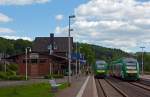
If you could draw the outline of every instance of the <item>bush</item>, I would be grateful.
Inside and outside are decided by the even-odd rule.
[[[18,65],[16,64],[11,64],[9,65],[8,66],[9,70],[16,71],[18,70]]]
[[[0,72],[0,79],[2,79],[7,80],[8,78],[7,74],[4,72]]]
[[[9,76],[9,78],[7,79],[12,80],[25,80],[25,76],[21,76],[17,75],[19,76],[16,75],[14,76]]]
[[[10,70],[6,72],[7,76],[16,76],[16,72],[11,70]]]
[[[60,74],[58,75],[59,74],[55,74],[51,75],[47,75],[43,77],[46,79],[55,78],[63,78],[64,76]]]
[[[25,80],[25,76],[20,76],[15,74],[17,73],[13,71],[8,71],[10,72],[0,72],[0,79],[3,80]]]
[[[55,75],[57,74],[53,75],[53,78],[63,78],[65,76],[61,75]]]

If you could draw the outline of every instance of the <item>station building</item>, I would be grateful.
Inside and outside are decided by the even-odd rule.
[[[48,37],[36,37],[34,41],[33,42],[31,49],[31,52],[28,51],[28,53],[23,53],[15,55],[8,57],[9,62],[18,64],[19,65],[18,74],[21,75],[25,75],[26,71],[26,62],[27,64],[28,76],[33,77],[41,77],[50,74],[64,74],[68,67],[68,47],[69,49],[68,41],[68,37],[54,37],[54,34],[50,34],[50,36]],[[72,52],[73,46],[73,37],[71,37],[70,47]],[[27,59],[26,57],[27,55]]]

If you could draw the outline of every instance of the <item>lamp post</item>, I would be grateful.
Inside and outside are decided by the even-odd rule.
[[[25,57],[26,61],[26,81],[28,78],[27,79],[28,75],[28,71],[27,68],[28,62],[28,58],[27,60],[28,54],[27,56],[28,52],[28,48],[30,53],[31,52],[31,48],[30,47],[26,47],[25,49],[26,59]]]
[[[145,56],[143,56],[144,52],[144,48],[146,47],[140,47],[142,50],[142,65],[141,63],[142,67],[142,76],[144,72],[144,61],[143,63],[144,59],[143,57]]]
[[[68,69],[68,84],[71,85],[71,54],[70,41],[70,31],[72,31],[74,30],[70,28],[70,20],[73,18],[75,18],[75,15],[71,15],[70,17],[69,15],[69,28],[68,33],[69,31],[68,36],[68,66],[69,64]]]
[[[79,77],[81,73],[81,69],[80,58],[81,57],[80,50],[82,47],[81,48],[79,43]]]
[[[77,45],[78,43],[76,41],[76,78],[77,76],[78,71],[77,68],[78,67],[77,64],[78,66],[77,61],[78,61],[77,58],[78,58],[77,55]]]

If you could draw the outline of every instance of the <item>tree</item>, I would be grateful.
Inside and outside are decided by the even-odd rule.
[[[29,46],[31,47],[32,46],[32,42],[27,40],[17,39],[19,40],[13,40],[7,39],[0,37],[0,53],[4,53],[10,55],[16,54],[24,52],[25,48]]]

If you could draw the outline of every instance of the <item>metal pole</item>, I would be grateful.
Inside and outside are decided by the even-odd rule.
[[[80,67],[80,43],[79,45],[79,77],[81,72]]]
[[[78,68],[77,63],[77,41],[76,44],[76,78],[77,76],[77,66]]]
[[[142,49],[142,76],[143,74],[143,47]]]
[[[5,60],[6,56],[4,51],[4,60],[5,72],[7,72],[7,68],[6,59]]]
[[[71,58],[70,53],[70,16],[69,18],[69,28],[68,41],[68,47],[69,45],[68,50],[68,66],[69,64],[68,69],[68,83],[71,84],[71,73],[70,75],[71,71],[71,65],[70,67],[71,63],[70,56]]]
[[[51,76],[52,73],[51,66],[53,64],[49,63],[49,64],[50,69],[49,67],[50,70],[49,72]]]
[[[27,67],[27,48],[25,49],[26,53],[26,81],[28,76],[27,70],[28,72]]]
[[[26,81],[28,78],[28,57],[27,59],[28,55],[27,56],[28,53],[28,48],[30,53],[31,52],[31,48],[30,47],[26,47],[25,52],[26,65]]]
[[[71,50],[70,45],[71,47],[70,42],[70,31],[72,31],[72,29],[70,29],[70,20],[71,18],[75,18],[75,16],[73,15],[71,16],[69,16],[69,28],[68,33],[69,31],[68,36],[68,47],[69,45],[68,50],[68,66],[69,64],[68,69],[68,74],[69,72],[68,77],[68,84],[71,85]]]
[[[144,55],[143,57],[144,53],[144,48],[146,47],[140,47],[142,50],[142,64],[141,62],[142,68],[142,76],[144,73],[144,61],[143,63],[144,59]]]

